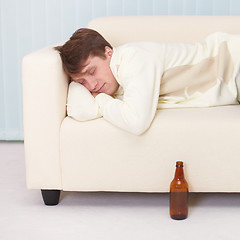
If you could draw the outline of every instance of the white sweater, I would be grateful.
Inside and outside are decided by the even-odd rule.
[[[169,43],[139,42],[126,44],[114,49],[110,65],[112,71],[120,87],[115,98],[101,92],[96,98],[104,118],[116,126],[137,135],[141,134],[148,129],[154,117],[157,108],[198,107],[203,107],[232,104],[238,104],[238,89],[236,85],[239,80],[240,52],[240,35],[231,35],[224,33],[216,33],[209,36],[204,41],[193,44]]]

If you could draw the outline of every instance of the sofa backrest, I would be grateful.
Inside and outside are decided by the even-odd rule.
[[[213,32],[226,32],[234,34],[240,34],[240,16],[121,16],[119,17],[106,17],[94,19],[88,24],[88,27],[98,31],[100,33],[115,47],[128,42],[141,41],[175,42],[182,42],[191,43],[202,39]]]

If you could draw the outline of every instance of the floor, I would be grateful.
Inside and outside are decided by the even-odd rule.
[[[184,239],[184,240],[211,239],[225,240],[232,239],[239,239],[240,194],[204,194],[196,193],[190,195],[189,217],[185,220],[181,221],[172,220],[169,216],[168,194],[119,193],[96,193],[62,192],[60,204],[56,206],[45,206],[42,201],[41,195],[39,190],[27,190],[25,178],[24,146],[23,142],[7,142],[1,141],[0,146],[0,240],[31,239],[37,240],[44,239],[73,240],[77,239],[88,240],[136,240],[140,240],[161,239],[165,240]]]

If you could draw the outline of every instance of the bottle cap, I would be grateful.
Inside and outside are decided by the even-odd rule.
[[[183,162],[181,161],[177,161],[176,163],[176,167],[183,167]]]

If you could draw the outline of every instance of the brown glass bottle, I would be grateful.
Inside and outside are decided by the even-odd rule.
[[[187,218],[188,214],[188,184],[185,178],[184,179],[183,162],[181,161],[177,161],[176,163],[176,167],[175,176],[171,183],[170,188],[170,215],[172,219],[178,220],[182,220]]]

